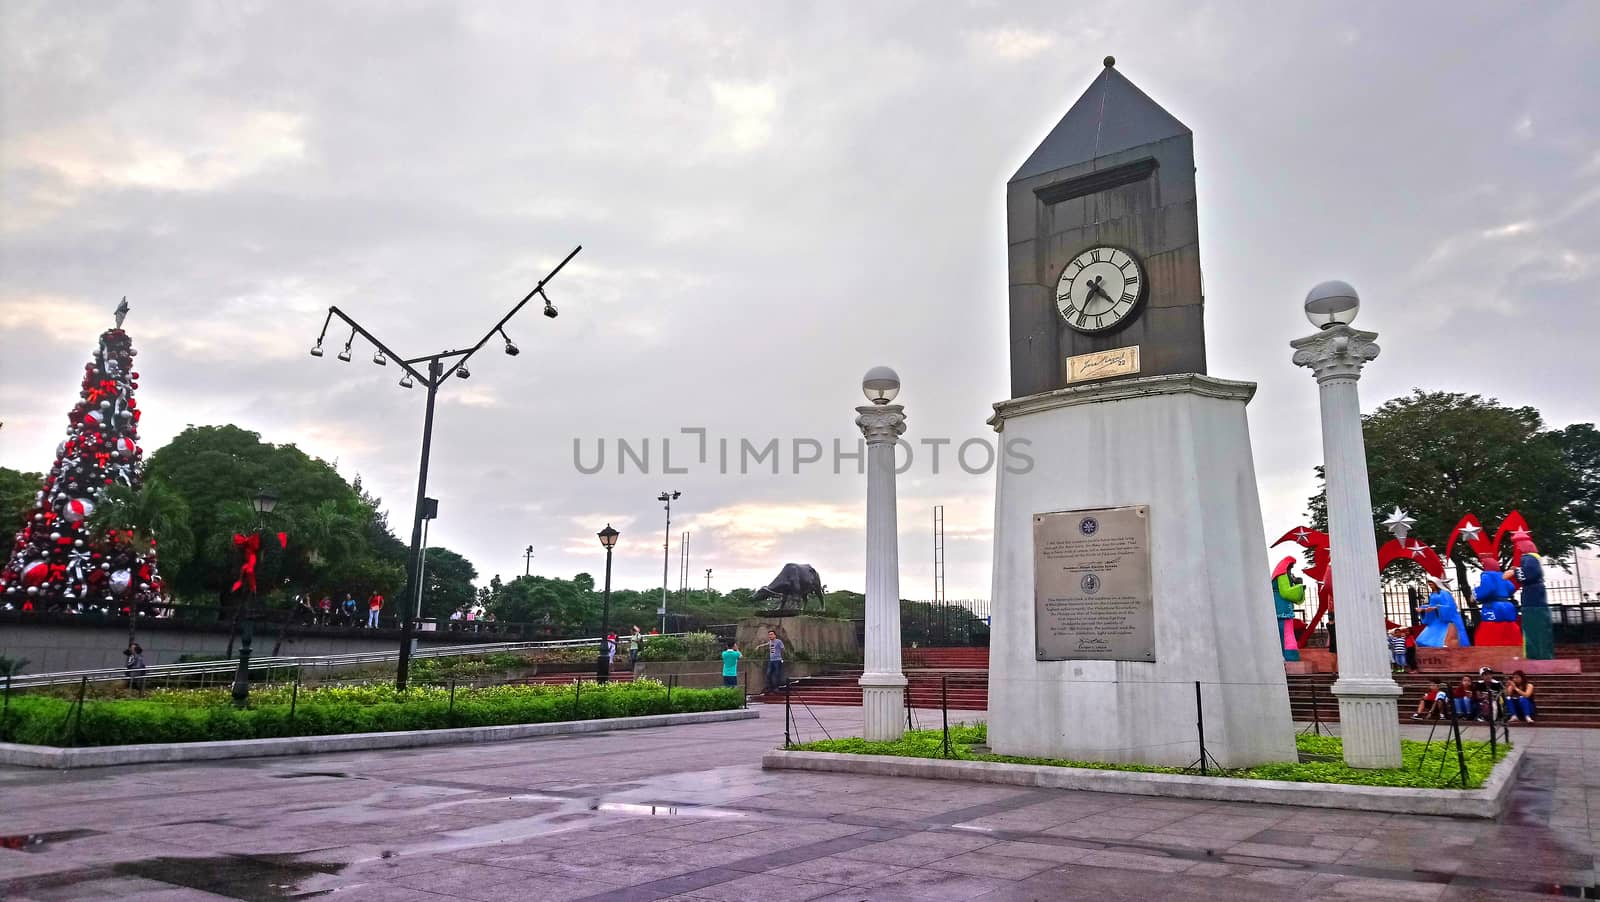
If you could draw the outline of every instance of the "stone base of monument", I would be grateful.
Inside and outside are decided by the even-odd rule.
[[[1285,673],[1292,674],[1337,673],[1337,656],[1325,649],[1300,649],[1301,660],[1297,662],[1285,661]]]
[[[1296,759],[1284,664],[1268,579],[1269,572],[1245,408],[1256,386],[1196,374],[1129,379],[1067,388],[995,404],[994,423],[1006,448],[1022,448],[1035,464],[1025,472],[1003,467],[997,478],[988,739],[996,754],[1184,766],[1200,758],[1196,682],[1203,711],[1206,753],[1218,766],[1231,768]],[[1112,506],[1144,510],[1148,563],[1078,542],[1070,527],[1093,534],[1079,513]],[[1119,569],[1130,560],[1150,570],[1145,594],[1121,592]],[[1047,563],[1047,597],[1036,598],[1036,551]],[[1036,530],[1048,521],[1060,533],[1036,549]],[[1070,517],[1041,519],[1038,515],[1067,511]]]

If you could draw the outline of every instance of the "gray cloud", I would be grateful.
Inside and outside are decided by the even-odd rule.
[[[880,362],[900,370],[912,438],[988,436],[983,420],[1005,391],[1003,182],[1114,52],[1123,72],[1195,130],[1213,373],[1262,383],[1250,412],[1268,530],[1297,522],[1320,454],[1313,380],[1290,365],[1287,340],[1308,330],[1297,305],[1307,286],[1333,276],[1356,283],[1385,350],[1361,385],[1368,407],[1417,385],[1482,392],[1543,409],[1556,423],[1593,419],[1600,245],[1599,9],[1582,1],[1508,10],[1491,4],[927,4],[704,6],[465,4],[6,4],[0,24],[0,464],[36,470],[49,460],[82,362],[120,295],[131,296],[147,441],[155,445],[190,423],[234,422],[332,459],[405,511],[412,495],[422,397],[395,387],[396,371],[305,356],[327,306],[336,303],[412,354],[471,342],[574,244],[586,249],[551,288],[561,319],[525,315],[511,326],[522,356],[490,355],[442,396],[431,491],[444,505],[433,535],[492,573],[520,572],[520,548],[533,542],[540,571],[561,575],[600,566],[593,533],[609,520],[625,531],[616,575],[626,585],[659,579],[661,488],[684,490],[673,526],[691,531],[692,572],[716,567],[718,586],[753,583],[787,560],[813,561],[832,585],[860,585],[860,476],[579,476],[570,465],[572,438],[658,437],[700,425],[721,436],[852,438],[859,373]],[[950,595],[987,596],[992,481],[951,470],[902,479],[903,591],[928,594],[931,504],[948,504]]]

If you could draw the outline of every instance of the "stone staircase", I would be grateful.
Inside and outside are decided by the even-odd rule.
[[[910,706],[922,708],[939,708],[947,690],[949,707],[953,710],[987,710],[988,648],[973,648],[907,648],[902,650],[902,668],[908,682],[907,695]],[[862,704],[862,693],[858,683],[863,669],[840,667],[828,672],[793,680],[789,688],[791,704],[817,706],[858,706]],[[770,691],[754,700],[783,705],[785,698],[783,691]]]

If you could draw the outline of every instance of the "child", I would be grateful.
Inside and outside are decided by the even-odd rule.
[[[1466,717],[1471,717],[1473,713],[1474,692],[1473,681],[1470,676],[1463,675],[1455,686],[1451,689],[1450,694],[1454,712],[1457,716]]]
[[[1444,718],[1445,712],[1446,695],[1439,680],[1435,679],[1429,681],[1429,687],[1418,704],[1416,712],[1412,715],[1411,720],[1423,720],[1425,714],[1430,718],[1435,717]]]
[[[1402,672],[1406,670],[1406,644],[1405,631],[1401,628],[1396,628],[1388,632],[1388,642],[1391,653],[1393,670]]]

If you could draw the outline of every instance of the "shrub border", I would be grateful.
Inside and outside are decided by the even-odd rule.
[[[759,718],[759,712],[750,708],[540,723],[424,730],[217,741],[63,748],[0,742],[0,765],[63,769],[257,757],[265,757],[505,741],[553,735],[596,732],[742,720]]]
[[[1447,790],[1212,777],[993,762],[778,750],[765,752],[761,765],[768,770],[793,770],[921,778],[1152,796],[1491,819],[1497,817],[1509,799],[1512,785],[1525,759],[1526,749],[1518,744],[1497,764],[1481,789]]]

